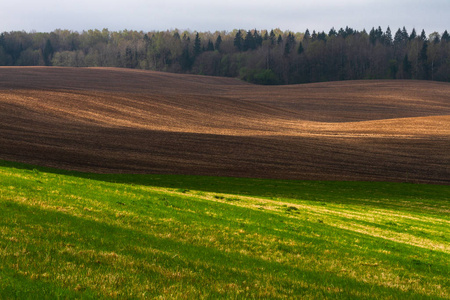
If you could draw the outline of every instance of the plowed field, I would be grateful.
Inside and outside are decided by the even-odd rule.
[[[119,69],[85,68],[1,67],[0,72],[0,159],[17,161],[53,167],[93,172],[124,173],[162,173],[316,180],[374,180],[450,184],[450,83],[418,81],[354,81],[285,86],[259,86],[247,84],[235,79]]]

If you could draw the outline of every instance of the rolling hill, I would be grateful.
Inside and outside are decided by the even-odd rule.
[[[450,83],[417,81],[353,81],[284,86],[258,86],[244,83],[235,79],[120,69],[87,68],[0,67],[0,159],[80,171],[107,173],[161,173],[290,179],[394,181],[450,184]]]
[[[407,299],[450,299],[450,186],[384,182],[305,181],[179,175],[145,174],[98,174],[61,170],[0,160],[0,299]]]

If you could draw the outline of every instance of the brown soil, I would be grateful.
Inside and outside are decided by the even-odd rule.
[[[244,83],[235,79],[119,69],[85,68],[1,67],[0,72],[0,159],[17,161],[60,168],[94,172],[149,173],[163,173],[324,180],[379,180],[450,184],[450,83],[415,81],[354,81],[285,86],[257,86]]]

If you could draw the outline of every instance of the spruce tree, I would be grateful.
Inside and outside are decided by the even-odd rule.
[[[283,41],[283,39],[280,33],[277,40],[277,44],[280,45]]]
[[[271,45],[274,45],[275,43],[275,34],[273,30],[271,30],[270,33],[269,38],[271,42]]]
[[[409,39],[409,35],[405,27],[403,27],[402,32],[402,36],[404,41],[407,41]]]
[[[422,79],[428,80],[429,79],[429,75],[428,56],[428,41],[425,40],[423,44],[422,48],[419,54],[419,60],[421,64],[422,72]]]
[[[404,74],[404,78],[406,79],[410,79],[411,77],[411,71],[412,67],[411,62],[410,62],[407,54],[405,54],[402,65],[403,72]]]
[[[417,36],[417,34],[415,28],[413,28],[411,33],[409,37],[409,40],[414,40]]]
[[[428,53],[427,55],[428,49],[428,43],[426,40],[423,44],[422,48],[419,55],[419,60],[423,62],[426,62],[428,58]]]
[[[200,54],[202,50],[201,46],[201,42],[198,31],[196,34],[196,36],[194,42],[194,47],[193,51],[194,53],[194,57],[196,57]]]
[[[326,41],[326,35],[324,31],[320,32],[317,36],[318,40]]]
[[[450,36],[447,30],[445,30],[445,31],[442,35],[442,36],[441,40],[445,42],[449,42],[450,40]]]
[[[44,62],[46,66],[50,66],[51,65],[51,61],[54,51],[53,47],[50,40],[48,38],[47,40],[43,50],[43,56]]]
[[[433,42],[435,44],[439,44],[441,40],[441,38],[439,34],[440,33],[434,32],[430,35],[430,42]]]
[[[329,32],[328,35],[330,37],[338,35],[337,34],[336,29],[335,31],[334,27],[332,27]]]
[[[422,41],[426,41],[427,39],[426,34],[424,28],[421,33],[420,38]]]
[[[252,50],[256,48],[256,43],[253,35],[250,30],[249,30],[246,35],[243,46],[243,51]]]
[[[288,42],[286,42],[284,52],[284,56],[288,56],[290,52],[290,46]]]
[[[401,29],[399,28],[396,33],[394,39],[394,44],[398,45],[402,43],[403,41],[403,37]]]
[[[310,33],[308,29],[306,29],[304,36],[303,40],[304,39],[306,41],[308,41],[311,37]]]
[[[210,39],[209,38],[206,51],[214,51],[214,45]]]
[[[214,43],[215,50],[220,51],[220,46],[222,42],[222,39],[220,33],[216,39],[215,44]]]
[[[389,26],[388,27],[384,36],[384,38],[385,44],[389,46],[392,45],[392,40],[393,42],[391,30]]]
[[[180,65],[182,70],[184,71],[188,71],[190,70],[192,65],[192,60],[189,51],[188,46],[184,47],[180,58]]]
[[[297,50],[298,55],[299,54],[302,54],[304,52],[304,48],[302,43],[301,41]]]
[[[374,27],[373,27],[370,32],[369,35],[369,41],[373,44],[371,45],[375,45],[377,39],[376,35],[376,31],[375,31]]]
[[[259,47],[262,46],[263,39],[261,35],[260,35],[256,29],[255,28],[253,35],[254,35],[254,39],[256,46],[257,49]]]
[[[234,41],[234,45],[237,49],[238,51],[242,51],[243,49],[243,40],[241,32],[241,30],[238,30],[238,31],[235,36]]]
[[[130,47],[126,47],[125,56],[125,67],[128,68],[133,68],[133,53],[131,48]]]
[[[347,26],[346,25],[346,29],[345,29],[347,36],[348,36],[352,35],[356,33],[356,31],[351,28]]]
[[[392,79],[396,79],[397,74],[398,70],[398,64],[397,60],[393,59],[389,61],[389,66],[390,74]]]

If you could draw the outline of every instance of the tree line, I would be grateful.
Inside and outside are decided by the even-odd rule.
[[[269,30],[234,30],[230,32],[197,32],[173,30],[145,32],[127,30],[116,32],[105,29],[77,32],[66,30],[56,30],[49,33],[16,31],[12,32],[3,32],[0,36],[0,66],[40,66],[103,67],[119,67],[217,76],[238,77],[249,82],[260,84],[288,84],[343,80],[366,79],[413,79],[450,81],[450,36],[448,32],[426,34],[423,29],[420,33],[413,29],[409,33],[405,27],[394,32],[388,27],[385,31],[381,27],[360,31],[347,27],[338,30],[332,29],[327,33],[307,30],[303,33],[295,33],[278,29]]]

